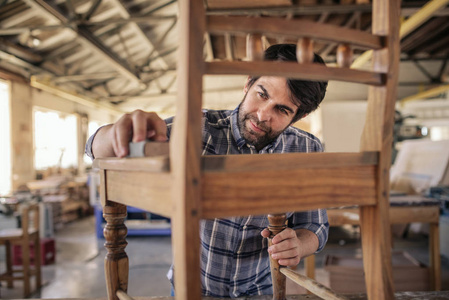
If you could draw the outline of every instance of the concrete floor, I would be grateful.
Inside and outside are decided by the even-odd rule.
[[[40,291],[33,294],[31,298],[73,298],[106,297],[103,263],[106,252],[103,246],[104,240],[96,238],[94,227],[95,220],[92,216],[67,225],[55,234],[57,251],[55,264],[43,266],[42,271],[44,285]],[[128,254],[130,267],[128,292],[132,296],[166,296],[170,294],[170,285],[166,277],[166,273],[171,263],[171,237],[127,237],[128,245],[126,250]],[[329,285],[329,276],[327,271],[323,269],[324,256],[329,255],[352,255],[360,253],[360,241],[356,230],[341,228],[332,228],[329,241],[324,250],[316,256],[316,274],[317,280],[325,285]],[[422,235],[416,235],[406,238],[394,238],[395,250],[405,250],[418,260],[426,264],[428,260],[428,249],[427,238]],[[0,287],[0,298],[7,299],[17,299],[22,298],[21,282],[15,282],[14,289],[6,289],[4,281]],[[442,256],[442,278],[443,290],[449,290],[449,261]],[[302,292],[289,286],[288,290],[293,293]],[[4,270],[4,261],[0,260],[0,270]],[[301,263],[298,270],[303,270],[303,264]]]

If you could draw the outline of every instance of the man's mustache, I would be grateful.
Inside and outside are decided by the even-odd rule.
[[[261,122],[254,116],[250,114],[247,114],[245,118],[246,119],[248,119],[255,125],[260,129],[267,133],[268,133],[272,130],[264,123],[266,122]]]

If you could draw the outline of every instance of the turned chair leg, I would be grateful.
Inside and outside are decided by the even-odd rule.
[[[280,266],[277,260],[270,258],[270,264],[272,280],[273,288],[273,300],[282,300],[286,299],[286,276],[280,272]],[[286,228],[286,214],[269,214],[268,217],[269,224],[268,228],[272,235],[268,238],[268,246],[272,246],[272,238],[277,234]]]

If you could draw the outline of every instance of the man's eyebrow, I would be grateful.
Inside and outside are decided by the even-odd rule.
[[[259,88],[262,89],[262,90],[267,97],[268,98],[270,98],[270,96],[266,89],[265,89],[263,85],[258,85]]]
[[[292,110],[289,106],[283,105],[276,105],[280,108],[282,108],[290,112],[291,113],[295,113],[294,110]]]

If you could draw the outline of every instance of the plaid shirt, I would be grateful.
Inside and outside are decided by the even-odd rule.
[[[248,295],[255,295],[272,294],[272,283],[267,249],[268,245],[267,240],[260,235],[261,231],[268,226],[267,216],[258,216],[236,217],[222,219],[202,220],[200,224],[201,250],[201,278],[203,295],[215,297],[240,297]],[[249,154],[264,153],[321,152],[322,148],[320,141],[312,135],[296,128],[288,127],[276,140],[258,152],[253,145],[247,144],[240,134],[237,122],[239,106],[233,111],[203,111],[203,129],[202,133],[203,141],[203,155]],[[294,229],[305,228],[315,233],[319,241],[318,252],[323,248],[327,240],[329,226],[325,209],[293,213],[287,213],[288,221],[288,226]],[[166,119],[168,131],[167,135],[170,137],[173,118]],[[173,282],[173,270],[171,269],[166,276]]]

